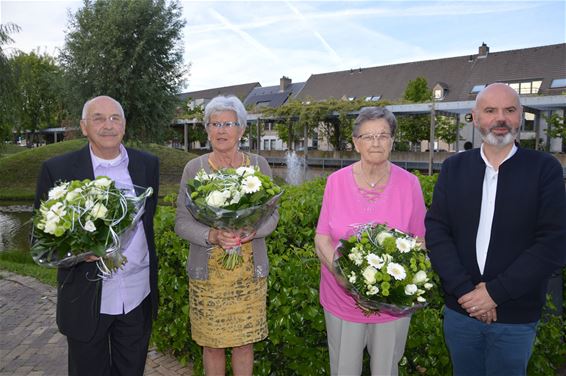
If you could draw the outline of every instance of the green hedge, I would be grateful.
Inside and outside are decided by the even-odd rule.
[[[269,335],[267,339],[255,345],[255,358],[254,375],[324,375],[329,373],[327,345],[323,311],[318,301],[318,289],[320,274],[320,265],[315,253],[313,241],[325,183],[325,179],[317,179],[298,186],[286,186],[280,205],[280,219],[278,227],[267,240],[270,265],[267,313],[268,317]],[[160,273],[159,282],[161,301],[159,317],[154,326],[153,341],[159,350],[174,353],[183,363],[192,360],[195,374],[202,374],[202,353],[200,347],[191,340],[188,318],[188,282],[185,271],[188,249],[188,244],[176,236],[173,229],[175,209],[170,207],[160,207],[155,221],[157,246],[160,259]],[[405,352],[400,369],[401,375],[451,375],[450,359],[442,336],[442,298],[438,289],[429,306],[413,315]],[[529,375],[552,375],[563,360],[566,353],[563,330],[564,318],[548,315],[541,323],[529,369]],[[429,206],[436,177],[430,177],[418,174],[426,201]]]

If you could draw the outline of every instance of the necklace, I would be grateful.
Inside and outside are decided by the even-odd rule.
[[[239,154],[241,157],[241,163],[237,164],[234,165],[230,163],[228,166],[222,167],[217,167],[210,156],[209,155],[208,162],[212,170],[216,171],[221,169],[224,168],[230,168],[228,167],[236,168],[242,166],[249,166],[250,162],[248,155],[245,153],[240,151]]]
[[[360,159],[360,164],[361,176],[363,180],[371,189],[375,189],[378,184],[379,183],[387,176],[389,172],[388,170],[389,165],[387,165],[385,173],[380,176],[374,183],[370,182],[367,178],[365,172],[363,168],[363,163]]]

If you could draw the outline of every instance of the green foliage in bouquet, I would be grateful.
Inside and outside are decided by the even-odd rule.
[[[337,268],[348,289],[353,295],[361,309],[367,314],[383,310],[392,314],[399,314],[410,313],[406,310],[415,306],[421,306],[427,302],[428,292],[433,286],[431,264],[417,239],[400,231],[388,228],[385,224],[365,225],[360,228],[355,235],[346,240],[341,240],[341,245],[338,250],[341,255],[337,261]]]
[[[47,200],[43,201],[34,216],[34,234],[35,241],[32,247],[32,255],[49,254],[48,260],[52,258],[57,260],[87,252],[91,252],[100,257],[104,256],[109,248],[114,245],[116,237],[131,225],[136,213],[135,205],[115,185],[111,179],[101,176],[94,180],[74,180],[70,182],[61,182],[49,191]]]
[[[261,173],[257,167],[240,167],[236,169],[229,168],[208,174],[202,169],[197,174],[195,178],[188,181],[187,185],[190,196],[194,203],[201,208],[211,207],[214,208],[221,208],[227,210],[240,210],[264,204],[277,194],[281,192],[281,188],[275,184],[269,176]]]

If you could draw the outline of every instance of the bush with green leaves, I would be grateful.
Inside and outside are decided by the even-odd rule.
[[[267,339],[254,345],[255,355],[254,375],[329,375],[329,363],[323,310],[319,303],[318,289],[320,276],[320,265],[314,249],[314,237],[326,179],[321,178],[296,186],[286,186],[280,202],[280,220],[277,228],[267,240],[270,269],[268,285],[267,312],[269,335]],[[174,207],[160,207],[155,219],[156,239],[160,265],[159,283],[160,293],[160,312],[153,331],[153,342],[160,351],[170,351],[184,363],[191,359],[195,375],[203,374],[202,352],[199,346],[191,339],[188,321],[188,281],[185,270],[189,244],[174,234]],[[443,302],[440,290],[436,288],[427,307],[418,311],[413,315],[404,355],[400,367],[400,375],[423,375],[438,376],[451,374],[451,363],[442,332]],[[539,325],[537,337],[529,366],[529,375],[549,375],[554,374],[566,355],[566,348],[564,340],[564,317],[547,313]],[[436,177],[418,174],[426,202],[429,206]],[[435,286],[440,284],[435,274]]]

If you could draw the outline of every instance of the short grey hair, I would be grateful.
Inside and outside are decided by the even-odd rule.
[[[81,119],[86,119],[88,112],[88,110],[93,101],[100,98],[105,98],[109,99],[115,103],[119,109],[121,117],[125,120],[125,116],[124,111],[122,106],[118,101],[113,98],[109,96],[103,95],[102,95],[90,99],[85,102],[83,106]]]
[[[389,125],[391,136],[394,137],[396,132],[397,122],[395,117],[393,113],[387,109],[383,107],[363,107],[360,111],[354,123],[352,133],[354,137],[358,137],[360,128],[364,122],[374,120],[381,119],[385,119]]]
[[[237,97],[232,95],[226,96],[221,95],[214,98],[206,105],[203,119],[205,126],[209,122],[212,115],[219,112],[228,111],[233,111],[236,115],[241,128],[245,128],[247,124],[247,113],[243,104]]]

